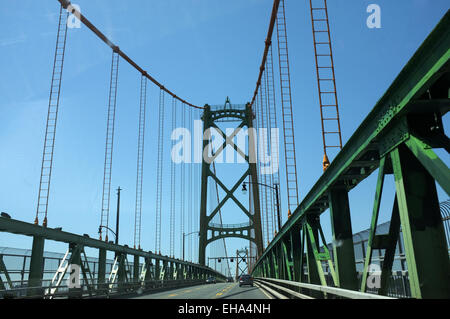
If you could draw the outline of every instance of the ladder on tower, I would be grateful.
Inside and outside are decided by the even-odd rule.
[[[336,84],[333,55],[327,5],[327,0],[310,0],[311,16],[315,55],[316,68],[320,108],[322,132],[324,152],[323,167],[324,171],[329,167],[330,161],[328,156],[331,149],[342,149],[342,141],[340,121]]]

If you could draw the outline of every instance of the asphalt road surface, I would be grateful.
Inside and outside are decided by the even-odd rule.
[[[255,286],[245,286],[239,287],[239,283],[219,283],[215,284],[208,284],[178,289],[152,294],[145,295],[135,298],[138,299],[269,299],[269,296],[259,288]]]

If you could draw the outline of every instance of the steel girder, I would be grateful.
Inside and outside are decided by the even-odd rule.
[[[97,278],[91,278],[89,269],[84,266],[88,264],[81,265],[82,274],[85,281],[94,280],[96,286],[88,287],[90,292],[94,290],[106,292],[109,290],[106,269],[106,255],[108,251],[114,252],[118,258],[117,280],[120,287],[133,288],[137,289],[150,280],[155,280],[162,275],[164,280],[170,280],[169,263],[185,269],[185,279],[196,277],[200,278],[212,275],[225,280],[223,275],[206,266],[192,263],[160,255],[110,243],[87,237],[65,232],[59,229],[48,228],[0,216],[0,231],[33,237],[33,241],[29,271],[27,296],[33,297],[45,295],[42,286],[44,267],[44,251],[45,241],[49,240],[67,243],[72,251],[76,252],[72,259],[74,264],[83,264],[80,255],[84,253],[84,247],[96,248],[99,252]],[[133,270],[133,277],[129,277],[130,269],[126,260],[128,255],[133,256],[135,262]],[[141,256],[145,261],[139,276],[140,262]],[[79,292],[72,290],[74,294],[79,296]],[[161,270],[160,263],[164,265]]]
[[[450,265],[446,241],[436,193],[435,181],[449,194],[450,190],[450,171],[443,161],[434,153],[433,148],[443,148],[449,151],[450,142],[443,129],[442,116],[450,110],[450,97],[448,91],[450,80],[450,12],[448,12],[425,41],[337,156],[329,168],[319,179],[256,263],[254,269],[260,276],[262,264],[266,268],[278,265],[274,262],[279,258],[279,246],[292,236],[294,228],[301,229],[302,237],[296,248],[300,250],[299,267],[300,278],[295,280],[304,281],[303,263],[305,246],[309,283],[325,285],[319,261],[321,257],[315,245],[319,239],[320,221],[316,227],[311,226],[311,219],[318,219],[321,214],[330,207],[334,240],[342,240],[342,245],[334,248],[334,262],[337,270],[335,283],[339,287],[355,289],[355,276],[347,193],[379,167],[379,176],[376,188],[369,241],[363,274],[362,292],[366,289],[365,282],[373,248],[385,249],[385,261],[382,266],[380,294],[385,294],[387,290],[387,280],[390,275],[397,241],[401,227],[405,246],[412,296],[418,298],[450,298]],[[375,236],[379,207],[385,174],[393,174],[396,182],[396,198],[393,208],[389,234]],[[266,272],[269,277],[278,278],[277,273]]]

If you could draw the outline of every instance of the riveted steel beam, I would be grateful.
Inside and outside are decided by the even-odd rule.
[[[428,103],[419,103],[424,99],[428,90],[448,78],[450,71],[450,19],[450,12],[447,12],[443,18],[417,51],[373,109],[360,125],[328,168],[311,189],[289,219],[266,249],[263,256],[258,260],[255,266],[287,235],[294,226],[305,223],[307,215],[322,214],[329,206],[321,202],[333,187],[344,185],[349,190],[355,187],[379,166],[379,161],[375,158],[380,155],[372,155],[374,163],[362,174],[355,174],[360,178],[348,179],[343,177],[348,172],[352,165],[380,148],[380,139],[399,122],[399,119],[413,113],[417,113],[418,107],[427,107]],[[394,148],[404,142],[411,144],[411,135],[408,139],[402,139],[387,150]],[[439,107],[440,111],[445,113],[448,108],[444,105],[449,102],[444,100]],[[445,170],[445,166],[438,163],[433,169],[437,172]],[[446,185],[448,179],[440,176],[440,184]],[[420,157],[426,162],[430,162],[421,151]],[[313,257],[310,253],[308,248],[308,256]],[[429,111],[437,111],[436,107]],[[432,173],[433,177],[440,173]]]

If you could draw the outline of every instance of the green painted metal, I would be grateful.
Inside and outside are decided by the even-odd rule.
[[[276,248],[272,251],[271,258],[271,263],[273,266],[273,277],[277,279],[280,279],[279,266],[278,259],[276,255]]]
[[[327,258],[327,252],[318,252],[319,227],[311,227],[310,220],[319,216],[329,208],[333,208],[333,191],[338,188],[347,193],[383,164],[383,176],[391,171],[391,161],[386,161],[389,156],[398,158],[392,158],[392,163],[395,168],[395,177],[401,227],[408,229],[403,233],[409,271],[411,287],[415,297],[422,298],[438,297],[448,298],[449,276],[449,262],[446,243],[441,226],[442,222],[438,217],[439,211],[434,181],[438,182],[448,194],[450,186],[450,170],[432,151],[433,147],[449,148],[449,141],[443,132],[441,117],[450,110],[450,100],[448,94],[448,80],[450,68],[450,10],[431,33],[333,161],[327,170],[319,179],[257,261],[254,266],[257,270],[263,261],[270,261],[278,246],[287,238],[292,237],[291,232],[294,227],[302,227],[305,238],[299,245],[306,245],[306,255],[308,270],[308,282],[324,285],[320,262]],[[372,216],[370,244],[365,264],[361,288],[364,292],[372,251],[376,247],[387,250],[387,261],[385,266],[389,266],[389,260],[396,232],[395,217],[395,209],[392,220],[393,227],[387,235],[375,236],[379,207],[384,180],[379,177]],[[339,270],[339,253],[335,250],[334,254],[337,258],[337,272],[342,276]],[[400,161],[400,156],[408,156],[407,161]],[[334,196],[338,202],[341,196]],[[350,225],[348,218],[344,223]],[[406,155],[405,150],[413,154]],[[348,202],[340,205],[347,206]],[[426,249],[431,245],[433,249]]]
[[[343,188],[330,189],[329,196],[329,202],[331,222],[334,246],[333,244],[334,259],[337,275],[337,287],[348,289],[357,290],[358,288],[354,250],[353,237],[348,196],[347,190]]]
[[[44,251],[44,247],[45,241],[43,237],[37,235],[33,237],[32,251],[30,263],[28,283],[28,287],[30,287],[27,292],[28,296],[34,296],[38,295],[42,292],[41,289],[35,287],[41,287],[42,283],[43,274],[44,266],[44,257],[43,259]],[[0,223],[2,222],[4,218],[0,218]]]
[[[118,254],[118,280],[117,278],[118,286],[118,291],[123,292],[121,291],[125,291],[126,287],[126,282],[127,284],[130,280],[128,276],[128,271],[127,271],[129,267],[128,263],[127,256],[126,254]]]
[[[288,250],[286,246],[286,242],[283,241],[281,245],[282,250],[283,262],[284,267],[283,268],[285,272],[283,278],[283,279],[292,280],[293,280],[293,276],[291,272],[292,263],[289,256]]]
[[[12,219],[0,217],[0,232],[5,232],[29,236],[33,237],[33,245],[30,269],[32,272],[31,280],[33,281],[36,273],[36,283],[40,284],[42,277],[38,274],[42,273],[43,253],[45,239],[70,244],[78,244],[84,247],[99,249],[100,271],[103,271],[102,261],[106,259],[106,252],[108,251],[130,255],[143,257],[161,261],[174,261],[202,269],[214,271],[205,266],[164,256],[141,250],[134,249],[127,246],[122,246],[75,234],[62,231],[58,229],[47,228],[40,226]],[[215,276],[219,277],[224,276],[217,272]]]
[[[301,263],[301,256],[303,252],[299,249],[301,246],[301,233],[299,228],[298,227],[293,229],[290,233],[290,253],[292,257],[292,262],[293,280],[300,281],[302,280],[301,275],[301,270],[303,269]]]
[[[306,243],[306,234],[307,230],[306,229],[306,225],[303,225],[301,229],[301,237],[300,256],[300,260],[299,264],[300,270],[300,278],[299,276],[301,282],[305,281],[304,265],[306,264],[305,247],[307,246]]]
[[[117,281],[119,291],[126,291],[140,287],[151,288],[151,285],[136,285],[135,277],[139,272],[139,263],[137,262],[134,270],[135,274],[132,279],[131,270],[127,260],[128,255],[133,256],[136,262],[142,256],[146,261],[143,269],[141,281],[146,283],[163,275],[164,279],[168,280],[168,274],[164,275],[159,268],[160,263],[176,263],[188,270],[184,278],[194,278],[193,273],[200,274],[208,273],[220,279],[225,279],[223,275],[205,266],[158,255],[140,250],[132,249],[127,246],[122,246],[70,233],[64,232],[59,229],[52,229],[7,218],[0,217],[0,231],[33,237],[33,243],[29,273],[27,295],[31,297],[44,296],[45,291],[42,287],[42,282],[44,266],[44,246],[46,240],[68,243],[70,248],[69,264],[76,264],[81,266],[81,273],[87,286],[87,290],[90,295],[108,293],[108,286],[113,282],[106,282],[106,258],[108,250],[120,256],[118,260]],[[93,278],[84,250],[85,246],[99,250],[99,256],[97,278]],[[73,287],[69,292],[69,297],[80,297],[81,291]],[[151,267],[151,260],[155,260],[155,268]]]
[[[99,248],[98,268],[98,279],[97,277],[98,284],[97,289],[101,290],[102,289],[106,289],[105,283],[106,277],[106,258],[107,253],[106,249],[102,248],[100,250]]]
[[[361,292],[366,292],[367,284],[367,278],[369,269],[372,259],[372,254],[373,250],[372,246],[376,232],[378,220],[380,205],[381,201],[384,182],[386,157],[383,157],[380,161],[379,171],[378,176],[375,197],[372,216],[371,225],[368,240],[367,247],[367,251],[365,256],[363,274],[362,272]]]
[[[435,182],[433,178],[406,146],[402,145],[391,153],[391,157],[393,166],[401,224],[410,281],[412,296],[416,298],[450,298],[450,265],[443,224],[440,212]]]
[[[386,295],[388,290],[388,281],[392,273],[392,269],[394,261],[396,248],[400,233],[400,222],[398,205],[398,201],[394,198],[394,202],[390,224],[389,232],[387,236],[386,235],[385,253],[382,265],[381,274],[380,287],[378,291],[378,295]]]
[[[350,179],[346,177],[346,172],[353,167],[358,166],[358,160],[370,151],[378,150],[377,139],[388,127],[400,117],[411,111],[416,111],[416,101],[423,94],[437,81],[446,74],[449,65],[450,53],[450,35],[448,31],[450,27],[450,15],[448,11],[443,19],[424,42],[386,92],[348,141],[327,170],[319,179],[294,212],[292,216],[285,224],[266,250],[270,251],[271,247],[287,233],[292,226],[298,223],[303,223],[306,215],[312,213],[318,214],[324,212],[329,206],[323,203],[322,198],[326,196],[330,187],[343,184],[347,185],[349,191],[370,175],[379,166],[379,159],[371,160],[373,166],[368,165],[366,173],[359,176],[349,175]]]
[[[330,258],[329,252],[325,244],[324,247],[324,252],[320,254],[319,247],[319,234],[321,231],[320,222],[318,218],[308,218],[307,227],[308,231],[309,239],[311,246],[314,259],[320,280],[321,285],[327,286],[326,280],[322,265],[322,261],[327,261],[331,261],[331,256]],[[332,263],[330,262],[330,270],[332,270]],[[336,285],[336,280],[333,274],[334,281]]]
[[[450,171],[443,161],[440,159],[430,147],[412,135],[411,137],[406,143],[406,144],[410,150],[421,163],[428,171],[431,175],[439,184],[448,195],[450,195]]]
[[[253,114],[250,105],[246,104],[245,109],[233,107],[227,100],[223,108],[211,110],[210,106],[206,104],[202,118],[204,124],[203,131],[204,132],[202,166],[200,209],[199,255],[199,263],[205,266],[206,260],[206,248],[210,243],[219,239],[228,238],[232,237],[245,239],[255,243],[258,251],[258,256],[262,255],[263,248],[262,241],[262,236],[257,175],[255,153],[256,145],[251,130],[253,127]],[[211,169],[210,167],[213,162],[228,145],[232,145],[235,151],[243,157],[248,164],[248,168],[231,189],[228,189]],[[249,219],[249,225],[245,227],[231,227],[223,228],[211,225],[211,221],[228,200],[234,201],[237,205]],[[254,214],[252,215],[244,205],[233,195],[249,175],[252,180],[253,202]],[[207,196],[208,182],[209,176],[222,188],[226,195],[210,214],[207,213]],[[205,158],[205,152],[208,148],[209,140],[207,137],[211,129],[214,129],[220,133],[225,140],[221,147],[212,154],[212,158]],[[238,132],[245,127],[249,128],[248,140],[249,150],[248,155],[234,143],[233,139]],[[241,122],[234,131],[231,136],[227,136],[218,126],[216,123],[220,121],[229,121],[230,119]],[[209,231],[212,235],[208,238]],[[254,237],[251,235],[254,229]]]
[[[155,277],[157,280],[161,280],[161,269],[160,260],[155,260],[155,266],[154,264],[155,270]]]
[[[316,260],[313,248],[313,244],[311,240],[309,227],[305,223],[304,227],[304,231],[306,244],[306,260],[308,272],[307,280],[309,284],[321,285],[321,277],[319,273],[319,269],[317,266]],[[315,298],[321,298],[323,295],[320,293],[312,292],[311,296]],[[318,236],[317,230],[312,230],[313,232],[313,238],[317,238]]]
[[[0,255],[0,274],[1,276],[2,272],[5,276],[6,278],[6,280],[10,288],[14,287],[13,286],[9,273],[4,263],[3,259],[3,255]],[[0,289],[1,290],[6,290],[6,288],[1,277],[0,275]]]
[[[134,255],[133,264],[133,281],[134,283],[138,283],[139,282],[140,268],[140,256],[138,255]]]

